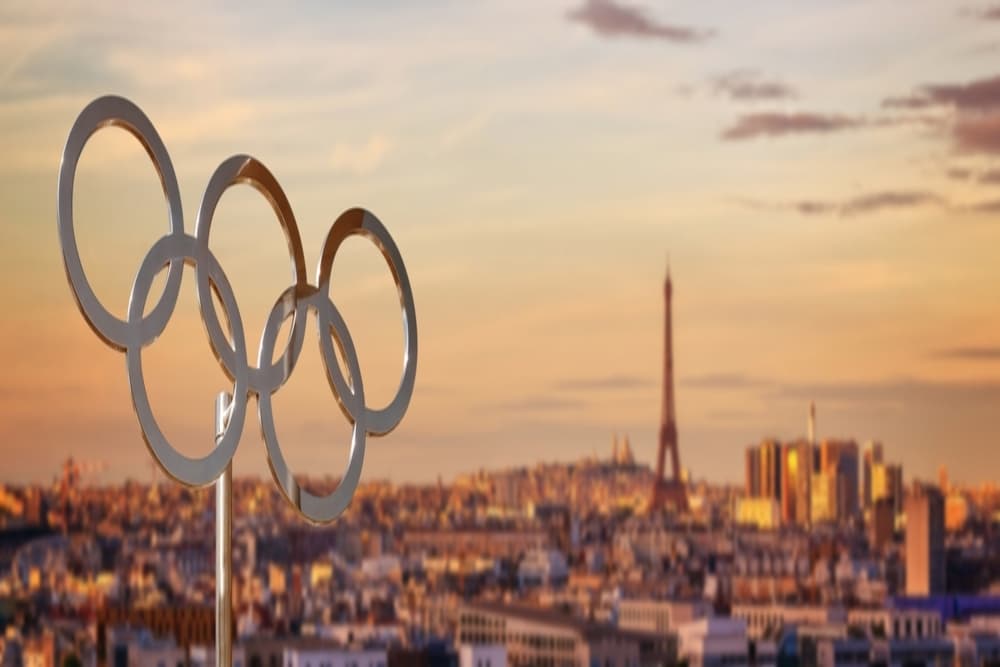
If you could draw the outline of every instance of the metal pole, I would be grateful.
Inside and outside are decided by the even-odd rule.
[[[215,571],[216,587],[216,619],[215,623],[216,645],[216,667],[232,667],[232,638],[233,634],[232,615],[232,464],[231,460],[216,482],[216,563]],[[231,411],[232,396],[222,391],[216,398],[216,444],[220,442],[228,424]]]

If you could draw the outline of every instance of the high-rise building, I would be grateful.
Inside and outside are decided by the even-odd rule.
[[[769,498],[778,501],[782,498],[782,470],[784,462],[783,447],[777,440],[763,440],[759,445],[751,445],[746,448],[745,455],[745,474],[746,496],[756,498]]]
[[[679,457],[674,395],[672,341],[672,321],[671,317],[672,283],[668,267],[664,288],[665,310],[663,387],[661,421],[656,473],[650,506],[650,510],[657,511],[669,507],[679,512],[685,512],[688,507],[686,487],[681,477],[681,469]],[[671,473],[670,479],[666,477],[666,459],[670,455]]]
[[[760,453],[759,449],[751,445],[746,448],[745,453],[745,493],[748,498],[756,498],[761,496],[760,481]]]
[[[761,496],[780,500],[782,496],[781,477],[781,444],[775,440],[765,440],[760,445],[760,461],[761,473],[760,480]]]
[[[835,475],[837,501],[836,516],[838,522],[850,521],[858,515],[859,505],[859,460],[857,443],[852,440],[823,440],[820,446],[820,471]]]
[[[908,494],[905,502],[906,520],[906,594],[913,596],[935,595],[945,593],[945,558],[944,541],[945,533],[943,496],[938,489],[928,486],[916,487]]]
[[[883,463],[883,446],[881,442],[870,441],[865,448],[863,456],[862,483],[862,506],[865,511],[870,510],[873,506],[874,500],[872,490],[872,469],[874,465]]]
[[[895,513],[892,498],[879,498],[872,506],[869,519],[869,542],[873,550],[880,552],[892,541],[895,527]]]
[[[815,435],[816,431],[816,407],[814,402],[810,402],[809,415],[807,427],[807,437],[808,443],[813,447],[816,443]]]
[[[894,513],[898,515],[902,512],[904,495],[902,466],[898,464],[877,463],[872,465],[872,495],[873,503],[882,498],[888,498],[892,500]]]
[[[811,522],[816,523],[832,523],[837,521],[837,481],[835,472],[830,470],[821,470],[811,475],[810,497],[811,501]]]
[[[786,524],[809,525],[811,515],[811,499],[812,447],[806,440],[785,444],[782,449],[781,472],[781,520]]]
[[[948,470],[946,465],[942,464],[938,469],[939,483],[939,489],[944,496],[948,496],[950,489]]]

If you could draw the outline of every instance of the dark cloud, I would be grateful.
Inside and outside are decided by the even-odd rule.
[[[953,167],[947,169],[945,172],[948,178],[955,180],[968,181],[973,177],[974,171],[967,168]]]
[[[567,18],[585,24],[598,34],[605,37],[632,37],[663,40],[680,43],[688,43],[702,41],[712,36],[712,32],[693,28],[665,23],[648,16],[640,8],[624,4],[619,4],[611,0],[584,0],[583,5],[567,13]]]
[[[1000,168],[985,170],[979,174],[977,178],[978,183],[989,185],[1000,185]]]
[[[741,115],[736,123],[722,132],[721,138],[729,141],[744,140],[763,136],[770,137],[807,133],[828,133],[856,128],[866,124],[864,119],[844,115],[802,112],[798,113],[762,112]]]
[[[963,151],[972,152],[1000,153],[1000,112],[990,114],[977,114],[960,117],[955,123],[952,129],[953,140],[956,148]]]
[[[610,375],[610,376],[591,378],[576,378],[563,380],[556,383],[555,389],[566,391],[593,391],[641,388],[652,386],[654,382],[652,378],[626,375]]]
[[[958,346],[960,347],[947,348],[934,351],[931,356],[939,358],[962,360],[971,360],[975,361],[994,360],[1000,361],[1000,346]]]
[[[795,93],[794,89],[787,85],[780,82],[761,79],[757,73],[746,70],[738,70],[727,73],[715,78],[713,82],[713,88],[718,92],[724,94],[733,99],[742,101],[782,99],[794,97]]]
[[[883,102],[883,107],[892,108],[914,109],[935,106],[950,106],[962,111],[986,111],[1000,108],[1000,75],[962,84],[931,84],[925,85],[908,95],[887,98]]]
[[[955,113],[950,123],[944,125],[950,134],[954,147],[962,152],[1000,153],[1000,75],[958,84],[929,84],[922,86],[907,95],[887,98],[882,103],[884,108],[918,109],[937,107],[951,110]]]

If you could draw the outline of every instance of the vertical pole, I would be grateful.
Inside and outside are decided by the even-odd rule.
[[[216,589],[216,619],[215,623],[216,645],[216,667],[232,667],[232,637],[233,633],[232,616],[232,465],[230,461],[216,483],[216,565],[215,569]],[[231,411],[232,398],[227,392],[221,392],[216,399],[216,444],[220,442],[228,424]]]

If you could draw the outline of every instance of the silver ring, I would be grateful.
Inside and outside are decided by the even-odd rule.
[[[413,394],[417,356],[417,329],[411,285],[399,250],[384,225],[370,211],[354,208],[340,214],[328,233],[317,269],[317,286],[308,283],[301,239],[289,202],[274,176],[256,159],[241,154],[223,161],[213,173],[202,199],[194,235],[185,234],[178,185],[168,153],[151,122],[137,106],[121,97],[107,96],[93,101],[81,112],[71,130],[63,154],[57,193],[57,222],[68,281],[84,319],[105,344],[124,352],[133,404],[147,447],[166,473],[181,483],[198,487],[213,483],[233,459],[241,437],[250,397],[257,397],[259,418],[272,475],[286,497],[306,519],[318,523],[330,522],[346,509],[360,480],[367,435],[382,436],[400,424]],[[138,139],[148,153],[161,180],[168,207],[170,231],[151,246],[134,278],[126,320],[113,316],[98,299],[85,275],[76,242],[73,213],[73,195],[76,169],[85,144],[93,133],[106,126],[122,126]],[[163,434],[153,413],[143,375],[141,349],[153,343],[164,330],[176,306],[185,263],[194,267],[199,308],[210,346],[224,372],[234,382],[231,416],[218,444],[207,456],[191,458],[178,451]],[[395,397],[382,409],[370,409],[365,402],[360,366],[347,324],[328,295],[333,260],[343,240],[355,233],[366,237],[378,247],[388,264],[399,295],[404,329],[403,372]],[[224,191],[238,182],[252,185],[270,201],[288,242],[293,284],[282,289],[269,316],[259,343],[256,367],[250,365],[243,322],[230,282],[208,245],[213,215]],[[330,386],[342,412],[353,426],[350,455],[340,483],[329,495],[317,496],[300,487],[282,454],[275,427],[271,396],[288,381],[299,359],[309,312],[315,312],[320,348]],[[164,292],[148,315],[143,315],[154,277],[166,267],[168,273]],[[289,316],[294,319],[283,353],[274,361],[275,344],[282,325]],[[214,308],[213,291],[224,308],[229,331],[228,336]],[[346,364],[347,378],[340,369],[334,343]]]

